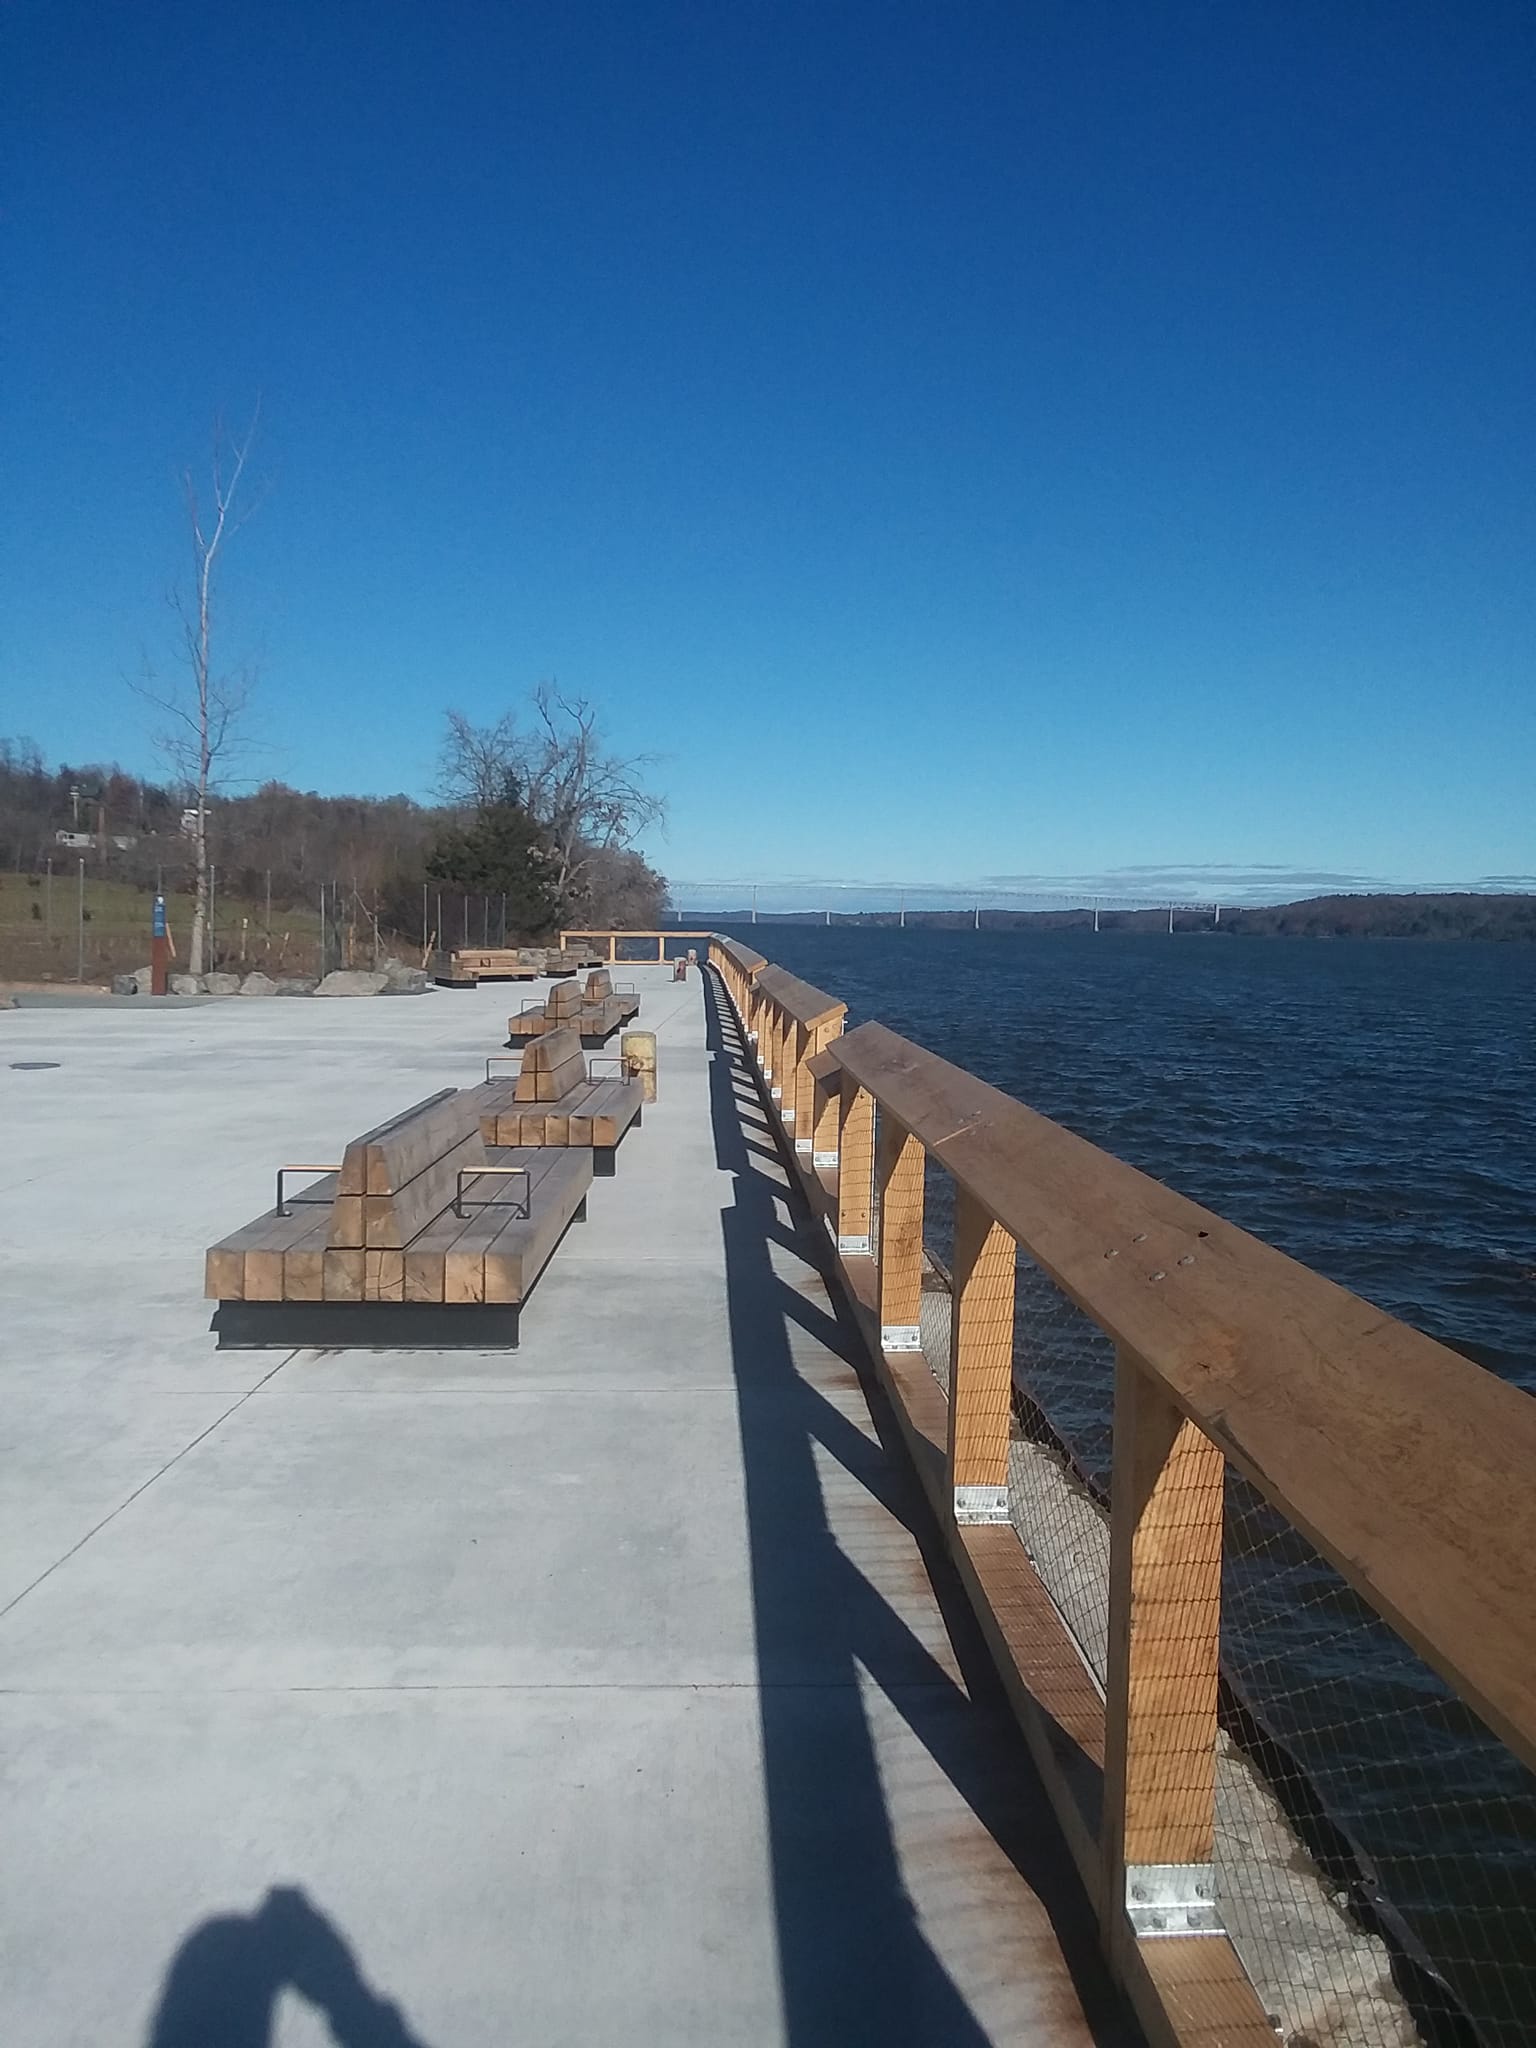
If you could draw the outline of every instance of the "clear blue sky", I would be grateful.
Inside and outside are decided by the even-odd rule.
[[[660,751],[673,822],[649,851],[672,874],[959,878],[1238,866],[1436,882],[1536,871],[1536,371],[1536,12],[1528,3],[946,0],[437,0],[157,0],[143,7],[15,0],[4,11],[0,732],[31,734],[50,755],[150,766],[145,712],[122,679],[171,644],[163,597],[185,554],[175,474],[204,451],[210,416],[263,398],[266,501],[230,556],[225,647],[263,650],[262,768],[308,788],[428,793],[444,706],[490,717],[543,675],[598,699],[620,744]]]

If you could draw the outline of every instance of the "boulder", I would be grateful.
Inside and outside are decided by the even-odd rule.
[[[399,972],[390,974],[381,993],[385,995],[413,995],[427,992],[432,981],[424,970],[411,968],[401,968]]]
[[[281,997],[289,997],[310,996],[316,991],[317,983],[313,977],[286,977],[277,979],[272,993]]]
[[[244,978],[239,987],[238,993],[243,997],[268,997],[277,993],[278,983],[261,971],[253,971]]]
[[[383,972],[355,970],[337,970],[327,974],[314,990],[316,997],[350,997],[371,996],[379,994],[387,984],[388,977]]]
[[[195,996],[203,993],[203,984],[200,978],[185,973],[172,973],[168,979],[168,988],[170,993],[177,996]]]
[[[112,978],[112,992],[114,996],[133,996],[138,994],[138,981],[134,974],[119,974]]]
[[[241,989],[241,978],[235,974],[216,970],[203,977],[203,988],[207,994],[215,996],[229,996],[239,994]]]
[[[137,986],[137,993],[144,995],[150,995],[153,991],[153,967],[149,963],[134,971],[133,977]]]

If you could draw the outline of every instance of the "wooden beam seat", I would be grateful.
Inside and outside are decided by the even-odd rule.
[[[525,1003],[517,1015],[508,1018],[509,1046],[539,1037],[549,1030],[570,1026],[578,1030],[582,1044],[590,1048],[599,1047],[639,1013],[640,1003],[637,995],[613,993],[610,977],[602,970],[589,976],[585,989],[572,980],[553,987],[544,1004]],[[604,993],[594,996],[591,992],[595,984],[604,984]]]
[[[567,1024],[526,1043],[518,1076],[488,1081],[472,1092],[478,1100],[482,1138],[489,1147],[551,1148],[590,1147],[595,1175],[602,1178],[614,1174],[617,1148],[627,1131],[642,1124],[643,1088],[640,1079],[624,1074],[599,1079],[590,1073],[576,1028]]]
[[[485,1145],[478,1091],[447,1089],[347,1144],[339,1167],[308,1187],[284,1188],[281,1204],[208,1249],[204,1295],[220,1303],[213,1322],[223,1349],[265,1346],[516,1347],[520,1308],[572,1220],[584,1220],[593,1167],[590,1152]]]

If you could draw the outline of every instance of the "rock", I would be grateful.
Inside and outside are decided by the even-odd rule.
[[[112,984],[112,992],[114,996],[135,996],[140,991],[136,976],[132,974],[120,974],[113,977]]]
[[[399,975],[389,978],[380,993],[387,996],[404,995],[414,995],[426,993],[432,984],[430,978],[422,969],[408,969]]]
[[[240,984],[238,992],[242,997],[268,997],[277,994],[278,983],[261,971],[252,971]]]
[[[181,973],[174,973],[168,977],[168,988],[170,993],[177,996],[195,996],[203,993],[203,984],[200,978]]]
[[[134,971],[133,977],[137,986],[137,993],[144,995],[150,995],[153,991],[153,967],[149,963]]]
[[[313,977],[287,977],[277,979],[272,993],[281,997],[308,997],[316,991],[317,983]]]
[[[217,996],[228,996],[240,994],[241,980],[237,974],[219,971],[207,973],[203,980],[203,988],[207,994]]]
[[[353,997],[378,995],[385,987],[389,978],[382,972],[359,970],[336,970],[326,975],[314,990],[317,997]]]

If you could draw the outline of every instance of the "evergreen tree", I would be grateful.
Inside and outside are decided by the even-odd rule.
[[[453,889],[473,895],[506,896],[508,930],[528,939],[542,938],[558,927],[562,911],[551,848],[545,833],[517,802],[505,799],[478,810],[466,825],[441,832],[427,857],[427,877]]]

